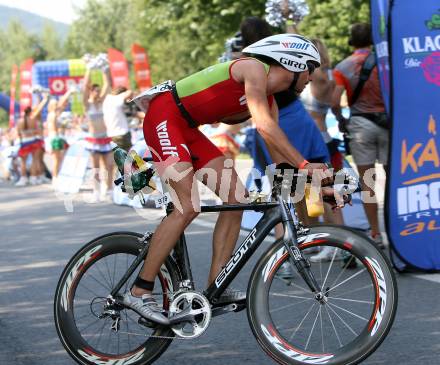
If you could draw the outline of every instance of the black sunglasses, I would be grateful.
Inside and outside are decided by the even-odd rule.
[[[309,70],[309,75],[313,74],[313,72],[314,72],[316,68],[315,64],[311,62],[307,62],[308,72]]]

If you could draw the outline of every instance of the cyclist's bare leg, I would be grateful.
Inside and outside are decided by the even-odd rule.
[[[161,222],[157,228],[150,242],[150,248],[139,276],[144,280],[154,282],[162,264],[173,249],[177,241],[184,230],[198,214],[196,210],[198,202],[198,195],[196,191],[192,194],[192,189],[194,178],[194,171],[191,163],[185,162],[179,162],[170,167],[183,175],[178,181],[169,180],[170,190],[176,209]],[[135,286],[132,289],[132,294],[136,296],[151,292]],[[196,199],[191,199],[193,195]]]
[[[234,249],[239,235],[242,216],[242,211],[225,211],[220,213],[215,226],[213,236],[213,248],[211,268],[208,279],[208,285],[213,282],[218,274],[231,257],[232,253]],[[242,192],[246,192],[234,168],[225,168],[225,164],[226,157],[222,156],[211,161],[203,168],[214,169],[217,173],[217,179],[216,186],[210,186],[209,181],[204,183],[220,197],[224,203],[235,204],[239,202],[236,196],[236,189]],[[230,178],[221,178],[224,171],[231,174]],[[226,166],[231,166],[227,161]]]

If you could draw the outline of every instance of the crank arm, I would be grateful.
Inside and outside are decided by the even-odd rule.
[[[195,321],[195,317],[196,315],[204,313],[203,309],[197,309],[195,310],[190,307],[186,308],[185,309],[169,318],[170,322],[170,326],[181,322],[191,322]]]
[[[238,305],[234,303],[235,304],[231,304],[221,307],[217,307],[212,309],[212,317],[213,317],[229,313],[237,310],[238,309]]]

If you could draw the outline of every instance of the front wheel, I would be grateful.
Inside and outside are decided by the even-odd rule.
[[[342,365],[357,364],[373,353],[387,335],[392,325],[397,307],[397,287],[395,277],[387,258],[374,245],[367,237],[352,230],[335,226],[318,226],[310,229],[309,234],[298,237],[299,247],[305,257],[310,258],[322,249],[326,250],[325,260],[312,260],[310,268],[322,290],[321,296],[313,294],[290,261],[288,253],[282,241],[276,241],[258,262],[251,276],[247,294],[248,319],[254,334],[262,348],[278,363],[287,365],[314,364]]]
[[[101,364],[119,364],[142,365],[149,364],[162,354],[169,345],[174,335],[170,328],[139,323],[139,315],[118,305],[108,306],[107,297],[113,288],[125,274],[145,243],[141,242],[142,235],[130,232],[118,232],[102,236],[88,243],[73,256],[61,276],[56,291],[54,305],[55,324],[60,339],[65,348],[75,361],[82,365]],[[154,292],[158,304],[167,310],[169,305],[170,297],[177,288],[179,273],[172,258],[168,258],[161,268],[157,278]],[[121,292],[128,290],[140,271],[138,267],[127,281]]]

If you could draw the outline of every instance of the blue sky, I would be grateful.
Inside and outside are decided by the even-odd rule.
[[[3,5],[26,10],[51,19],[69,24],[73,21],[75,15],[74,12],[74,7],[81,7],[85,4],[87,0],[0,0],[0,5]]]

